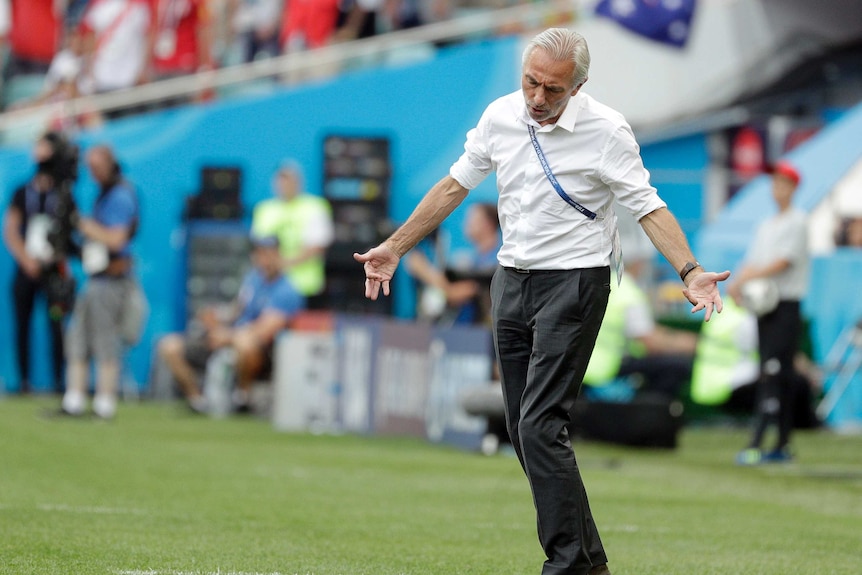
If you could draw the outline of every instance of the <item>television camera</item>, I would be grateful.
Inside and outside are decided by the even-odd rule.
[[[53,251],[53,261],[45,264],[43,272],[50,315],[56,318],[64,317],[71,309],[74,303],[75,291],[75,282],[68,265],[66,258],[79,252],[73,237],[78,221],[79,215],[72,191],[78,175],[79,147],[60,132],[53,131],[47,133],[41,138],[37,152],[37,173],[52,177],[57,194],[57,200],[51,218],[51,225],[48,233],[47,240]]]

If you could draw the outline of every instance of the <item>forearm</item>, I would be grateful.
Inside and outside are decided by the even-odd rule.
[[[683,232],[676,219],[667,208],[661,208],[644,216],[639,222],[646,234],[657,249],[676,270],[682,269],[686,263],[696,261],[693,253]],[[685,282],[687,286],[703,269],[698,267],[686,276]]]
[[[79,230],[86,238],[106,245],[110,251],[117,252],[124,248],[128,241],[129,235],[128,230],[124,227],[114,227],[108,228],[90,219],[82,219],[79,224]]]
[[[18,235],[7,226],[4,226],[3,234],[5,243],[8,250],[16,262],[20,265],[27,257],[24,243]]]
[[[400,227],[383,243],[400,258],[411,249],[423,238],[439,226],[466,197],[468,190],[462,186],[453,178],[447,175],[431,188],[404,224]]]
[[[413,250],[407,257],[405,262],[408,272],[422,284],[444,290],[447,288],[449,283],[444,273],[443,273],[432,265],[425,256]]]

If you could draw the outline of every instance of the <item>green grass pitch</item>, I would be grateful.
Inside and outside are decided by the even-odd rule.
[[[205,419],[186,414],[176,403],[122,403],[116,421],[46,419],[40,414],[58,401],[43,397],[0,399],[0,574],[150,575],[539,575],[543,558],[535,532],[535,519],[527,484],[514,456],[487,457],[414,439],[277,433],[267,422],[252,418]],[[677,450],[645,450],[582,442],[574,445],[614,575],[859,575],[862,571],[862,437],[799,431],[793,442],[799,458],[791,465],[739,468],[731,462],[747,436],[745,429],[690,427],[682,432]]]

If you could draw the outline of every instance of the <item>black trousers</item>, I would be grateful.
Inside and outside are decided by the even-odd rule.
[[[793,365],[794,356],[797,350],[802,325],[799,301],[781,300],[775,310],[758,319],[758,333],[761,368],[754,431],[750,446],[760,448],[767,428],[773,423],[777,428],[778,434],[774,449],[782,449],[788,445],[793,426],[794,382],[796,375]]]
[[[21,381],[20,390],[24,394],[30,391],[30,363],[31,351],[30,347],[31,321],[37,295],[41,292],[44,297],[44,287],[40,281],[31,279],[18,268],[13,283],[13,295],[15,310],[17,354],[17,364]],[[64,389],[64,355],[62,318],[53,318],[48,315],[51,346],[51,352],[54,392],[61,393]],[[44,360],[40,353],[40,362]]]
[[[586,575],[592,566],[604,564],[607,560],[589,505],[569,435],[571,416],[605,311],[610,290],[610,269],[604,267],[569,271],[537,271],[526,273],[499,267],[491,283],[493,331],[502,382],[507,424],[512,443],[529,482],[537,514],[538,536],[547,558],[543,567],[542,575]]]

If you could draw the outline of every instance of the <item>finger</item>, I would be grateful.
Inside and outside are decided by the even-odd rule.
[[[721,313],[723,309],[723,302],[720,295],[717,295],[715,299],[715,309],[717,313]]]
[[[368,252],[361,254],[354,252],[353,257],[355,261],[360,262],[366,262],[371,258],[368,256]]]
[[[708,303],[705,307],[705,318],[704,318],[706,322],[710,321],[713,309],[713,305],[712,303]]]
[[[384,281],[383,283],[382,281],[383,292],[385,296],[389,296],[390,294],[390,282],[388,281]]]

